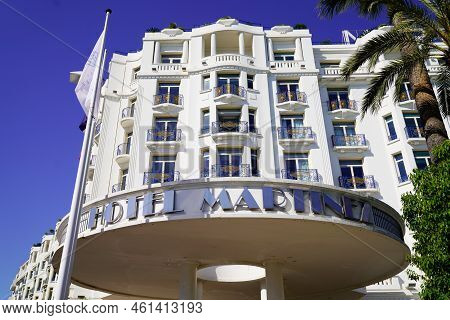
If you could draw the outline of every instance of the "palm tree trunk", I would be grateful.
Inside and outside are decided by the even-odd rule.
[[[413,71],[410,76],[410,82],[413,89],[413,94],[419,115],[424,125],[424,134],[426,141],[428,150],[430,151],[432,162],[436,162],[431,152],[434,147],[441,144],[448,139],[448,137],[440,111],[438,102],[434,91],[431,82],[428,72],[424,63],[420,63],[414,67]]]

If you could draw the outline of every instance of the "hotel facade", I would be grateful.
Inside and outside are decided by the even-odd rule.
[[[409,84],[405,82],[400,103],[394,103],[392,90],[383,99],[382,107],[377,114],[368,114],[362,119],[359,110],[366,89],[375,72],[397,56],[381,56],[374,70],[362,67],[346,82],[341,77],[341,66],[364,42],[390,27],[382,27],[358,38],[354,44],[312,45],[312,36],[307,29],[295,30],[288,26],[276,26],[268,30],[231,19],[223,20],[187,31],[172,29],[145,33],[142,50],[126,54],[114,53],[109,65],[109,76],[103,86],[79,229],[78,248],[73,271],[72,298],[226,299],[416,299],[420,284],[408,279],[405,269],[413,241],[401,218],[401,194],[413,190],[407,174],[429,165],[430,159]],[[55,233],[44,236],[41,247],[33,247],[30,260],[22,266],[11,287],[13,299],[47,299],[52,297],[49,286],[59,265],[68,219],[67,215],[57,225]],[[40,283],[33,254],[45,247],[46,275]],[[425,61],[431,77],[435,76],[440,67],[438,57]],[[43,281],[47,286],[41,295]]]

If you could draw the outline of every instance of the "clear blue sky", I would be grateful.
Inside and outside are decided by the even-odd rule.
[[[106,46],[110,52],[141,49],[141,40],[146,29],[153,26],[162,28],[173,22],[186,28],[214,21],[218,18],[227,15],[243,20],[262,24],[266,28],[279,24],[289,24],[304,23],[310,28],[315,43],[327,39],[337,42],[341,41],[341,29],[358,30],[370,28],[385,22],[384,18],[371,22],[350,12],[330,20],[318,19],[315,7],[318,0],[285,0],[281,2],[255,0],[197,1],[117,1],[82,0],[74,1],[52,0],[0,0],[0,41],[2,45],[1,118],[0,132],[4,142],[1,148],[0,165],[3,171],[0,194],[2,206],[0,228],[0,299],[5,299],[9,294],[9,286],[21,263],[26,259],[32,244],[40,241],[42,234],[54,226],[57,219],[65,215],[70,205],[82,139],[78,126],[83,114],[68,79],[70,71],[82,69],[86,59],[78,51],[88,56],[103,26],[105,8],[113,9]]]

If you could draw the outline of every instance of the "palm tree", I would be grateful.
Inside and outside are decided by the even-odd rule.
[[[393,52],[401,52],[400,58],[392,61],[381,69],[371,81],[368,89],[364,97],[361,109],[363,117],[367,112],[375,113],[380,109],[382,100],[389,88],[393,85],[395,89],[394,100],[399,101],[402,83],[409,81],[413,90],[413,95],[419,115],[424,125],[424,134],[429,152],[448,138],[441,114],[449,116],[450,96],[450,2],[446,0],[419,0],[420,4],[416,4],[409,0],[320,0],[318,6],[321,17],[331,17],[346,10],[350,7],[356,8],[360,14],[373,18],[387,12],[393,26],[390,30],[374,37],[361,46],[357,51],[346,63],[343,68],[343,76],[346,80],[360,67],[365,64],[370,68],[374,68],[379,58],[382,54]],[[444,65],[436,80],[440,105],[437,99],[424,61],[432,55],[443,55]],[[436,38],[443,42],[444,46],[436,42]],[[435,159],[431,153],[432,161]]]

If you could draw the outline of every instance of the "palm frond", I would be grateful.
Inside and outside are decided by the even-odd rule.
[[[435,82],[437,89],[439,105],[441,112],[445,117],[450,117],[450,69],[444,66],[442,70],[438,75]]]
[[[371,39],[359,48],[345,64],[342,70],[343,77],[348,80],[351,74],[357,71],[357,69],[367,62],[369,68],[373,68],[376,64],[380,56],[383,54],[394,51],[398,51],[402,48],[408,46],[416,46],[416,41],[410,32],[404,32],[394,29],[377,36]]]
[[[363,118],[367,112],[376,113],[381,107],[381,103],[383,98],[386,94],[390,87],[394,84],[399,87],[399,83],[409,78],[414,66],[418,63],[423,63],[424,53],[418,50],[417,50],[412,53],[403,55],[400,59],[392,61],[379,72],[376,75],[371,81],[367,90],[364,96],[361,108],[361,117]],[[394,94],[394,101],[398,103],[398,95]],[[399,79],[398,83],[395,81]]]
[[[351,7],[356,8],[360,15],[365,16],[372,18],[379,16],[383,9],[386,2],[390,2],[387,0],[320,0],[318,4],[319,15],[322,17],[330,18],[345,11]]]

